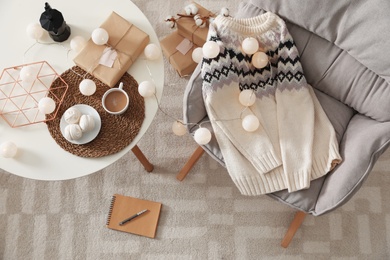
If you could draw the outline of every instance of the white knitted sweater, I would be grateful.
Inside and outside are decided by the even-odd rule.
[[[228,171],[232,179],[243,195],[258,195],[286,189],[290,192],[308,188],[311,180],[321,177],[332,169],[333,164],[341,162],[334,130],[310,86],[306,81],[299,59],[299,54],[283,20],[273,13],[269,12],[256,17],[245,19],[218,16],[210,25],[208,40],[215,41],[221,46],[220,54],[214,59],[203,58],[201,73],[203,81],[202,89],[205,105]],[[256,69],[251,63],[251,56],[244,53],[241,49],[241,43],[249,36],[256,38],[270,59],[270,64],[263,69]],[[247,109],[238,101],[239,92],[245,89],[255,89],[256,103]],[[241,118],[249,114],[253,114],[260,120],[260,126],[255,132],[246,132],[242,127]]]

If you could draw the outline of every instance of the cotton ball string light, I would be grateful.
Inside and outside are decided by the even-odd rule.
[[[55,110],[56,106],[55,102],[52,98],[48,97],[43,97],[43,98],[39,100],[38,105],[38,109],[41,113],[45,114],[49,114],[53,112]]]
[[[81,93],[85,96],[90,96],[94,94],[96,90],[96,85],[94,81],[90,79],[84,79],[80,82],[79,87],[79,89]]]
[[[103,45],[107,43],[109,38],[108,32],[105,29],[101,28],[97,28],[92,32],[92,36],[91,37],[93,42],[98,45]]]
[[[260,124],[258,118],[256,116],[252,115],[248,115],[244,117],[242,121],[242,127],[243,127],[245,131],[249,132],[253,132],[257,130]]]
[[[242,43],[242,49],[246,54],[251,55],[257,52],[259,48],[259,44],[257,40],[256,39],[252,37],[248,37],[247,39],[246,37]]]
[[[213,41],[207,41],[203,46],[202,48],[203,56],[210,59],[217,57],[220,51],[220,48],[217,42]]]
[[[79,52],[83,49],[86,44],[86,39],[81,36],[76,36],[72,38],[70,42],[70,46],[71,50],[78,52]]]
[[[0,145],[0,155],[5,158],[10,158],[14,157],[17,153],[18,149],[16,145],[12,142],[11,141],[7,141],[1,144]]]
[[[201,47],[198,47],[194,49],[192,53],[192,60],[197,63],[200,63],[203,58],[203,51]]]
[[[26,31],[27,35],[33,39],[37,40],[41,38],[44,32],[44,30],[39,23],[32,23],[27,26]]]
[[[161,55],[161,51],[160,49],[156,44],[152,43],[150,44],[149,44],[145,47],[144,52],[145,57],[149,60],[155,60],[159,59]]]
[[[21,70],[19,75],[21,80],[25,82],[32,82],[36,78],[37,74],[35,70],[30,66],[24,66]]]
[[[182,121],[175,121],[172,125],[172,130],[175,135],[180,136],[184,136],[182,135],[186,134],[187,130],[185,126]]]
[[[140,83],[138,87],[138,91],[140,95],[146,98],[149,97],[153,96],[155,94],[156,88],[152,81],[144,81]]]
[[[269,61],[268,62],[268,57],[266,53],[262,52],[257,52],[253,55],[252,60],[252,62],[253,66],[260,69],[265,67],[267,66]]]
[[[200,128],[196,130],[194,134],[194,140],[200,145],[204,145],[209,143],[211,139],[211,132],[206,128]]]
[[[246,90],[241,91],[239,95],[239,101],[242,105],[247,107],[251,106],[255,103],[256,99],[256,96],[253,90],[248,89],[244,89]]]

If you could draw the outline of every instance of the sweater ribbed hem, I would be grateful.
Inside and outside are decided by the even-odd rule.
[[[233,30],[242,34],[251,35],[259,34],[263,33],[267,31],[272,27],[274,22],[278,18],[274,13],[269,12],[250,18],[242,18],[226,17],[222,15],[218,15],[215,20],[215,23],[219,25],[228,27],[228,28]]]
[[[342,160],[341,156],[339,154],[339,150],[337,145],[331,143],[331,147],[329,149],[329,154],[326,154],[321,157],[317,157],[313,162],[311,178],[313,180],[317,179],[325,175],[330,171],[334,168],[333,167],[332,163],[336,163],[339,164]]]

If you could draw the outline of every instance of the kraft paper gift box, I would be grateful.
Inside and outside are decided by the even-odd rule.
[[[86,45],[74,59],[73,61],[81,68],[94,76],[112,88],[115,85],[131,66],[142,52],[149,42],[149,35],[113,11],[110,15],[100,27],[106,30],[110,36],[106,45],[96,45],[90,38],[87,42]],[[107,45],[113,48],[117,53],[117,57],[115,58],[111,67],[99,64],[100,59],[106,50]]]
[[[198,27],[195,23],[194,19],[190,17],[183,17],[177,20],[177,29],[180,35],[190,40],[195,44],[199,46],[204,46],[202,45],[206,42],[208,31],[208,27],[209,23],[207,22],[206,26],[203,28]],[[202,16],[203,17],[208,17],[206,16],[214,17],[215,15],[211,12],[200,5],[196,3],[194,3],[198,8],[198,14]]]
[[[178,32],[177,30],[170,34],[160,41],[161,46],[164,54],[167,59],[170,63],[175,69],[181,77],[189,76],[195,69],[197,65],[192,58],[192,53],[194,49],[199,47],[192,43],[191,42],[192,47],[183,55],[177,48],[184,40],[189,41],[189,40],[181,36]]]

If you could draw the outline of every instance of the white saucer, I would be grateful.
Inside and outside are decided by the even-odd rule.
[[[83,135],[80,139],[76,140],[66,140],[74,144],[85,144],[92,141],[92,140],[96,138],[96,137],[100,131],[101,127],[101,119],[99,113],[92,107],[88,105],[83,104],[79,104],[77,105],[72,106],[76,108],[82,113],[80,114],[90,115],[94,119],[95,125],[94,129],[93,130],[89,132],[83,133]],[[60,127],[62,135],[65,137],[64,132],[65,127],[69,124],[65,121],[64,115],[62,115],[60,122]]]

